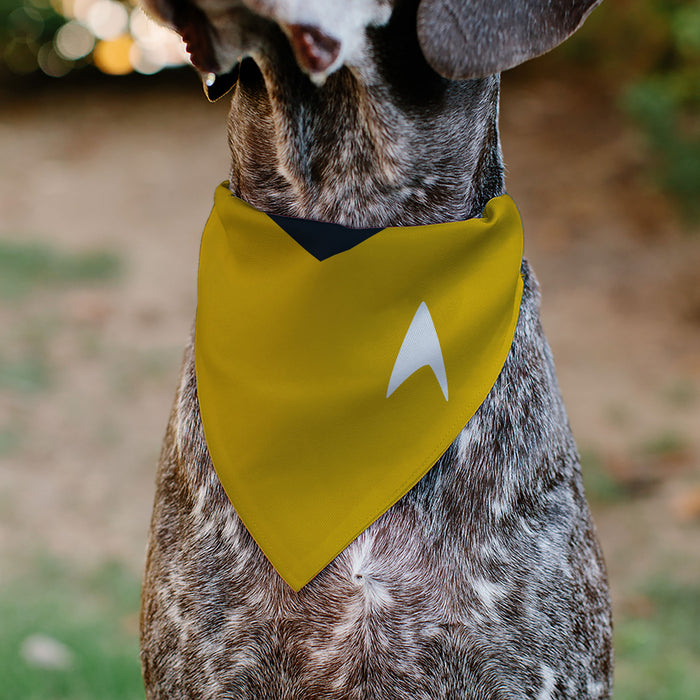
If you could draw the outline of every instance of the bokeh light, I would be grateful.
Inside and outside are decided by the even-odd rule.
[[[93,50],[95,43],[95,38],[88,28],[79,22],[71,20],[60,28],[55,37],[54,42],[56,50],[64,59],[74,61],[86,56]]]
[[[112,75],[124,75],[132,72],[133,68],[130,58],[130,50],[133,44],[133,39],[128,35],[125,34],[113,39],[98,41],[93,53],[93,59],[96,66],[104,73]]]
[[[47,42],[40,47],[37,56],[37,61],[39,66],[44,73],[49,76],[58,78],[66,75],[72,70],[72,63],[59,55],[54,46],[53,42]]]
[[[94,0],[87,10],[85,21],[86,26],[91,30],[95,37],[102,40],[114,40],[124,34],[128,27],[129,21],[129,13],[124,5],[114,0]]]
[[[93,64],[102,72],[112,75],[122,75],[133,72],[153,74],[167,67],[180,66],[189,63],[184,43],[177,34],[159,25],[133,2],[114,0],[9,0],[9,6],[0,7],[0,56],[0,64],[16,75],[26,75],[39,69],[47,75],[54,77],[62,77],[74,69]],[[7,14],[1,17],[3,8]],[[2,46],[3,32],[6,38]]]
[[[28,7],[21,7],[14,10],[9,16],[9,23],[12,29],[18,34],[27,38],[38,39],[41,34],[44,27],[44,21],[39,10],[30,6]]]
[[[24,38],[13,38],[3,50],[2,57],[5,63],[12,72],[18,75],[26,75],[35,71],[38,66],[37,58],[38,46],[33,42]]]

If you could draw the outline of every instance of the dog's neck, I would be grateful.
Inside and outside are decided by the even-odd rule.
[[[384,47],[382,52],[374,52],[370,64],[359,69],[340,68],[319,88],[297,69],[290,54],[260,67],[250,59],[243,62],[233,97],[229,123],[229,139],[232,155],[230,178],[232,192],[266,213],[338,223],[355,227],[378,227],[440,223],[479,216],[488,200],[505,192],[498,126],[499,77],[460,82],[444,80],[431,71],[419,54],[400,47],[385,49],[393,34],[389,27],[375,45]]]

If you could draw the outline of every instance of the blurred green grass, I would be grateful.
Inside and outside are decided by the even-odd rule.
[[[38,287],[59,287],[79,283],[104,282],[116,279],[121,271],[121,259],[111,252],[100,251],[84,253],[67,253],[56,250],[42,243],[17,241],[0,239],[0,299],[16,299],[26,295]]]
[[[23,394],[38,393],[50,387],[52,376],[49,349],[52,337],[59,324],[55,314],[49,315],[21,305],[35,292],[59,290],[80,286],[108,283],[118,278],[123,268],[121,257],[111,252],[99,251],[80,253],[61,251],[39,242],[15,241],[0,238],[0,303],[13,304],[18,311],[15,322],[5,327],[0,352],[0,390]],[[0,438],[0,452],[7,441]]]
[[[21,393],[35,393],[48,387],[50,383],[50,372],[44,357],[38,355],[34,356],[30,355],[9,360],[0,355],[0,390],[9,390]]]
[[[42,562],[30,575],[5,585],[0,592],[0,700],[142,700],[144,696],[138,654],[137,617],[140,581],[118,564],[107,564],[91,573],[78,575],[57,562],[48,560]],[[48,668],[28,660],[22,650],[33,635],[41,635],[55,641],[65,649],[71,662],[64,668]]]
[[[616,661],[616,683],[615,700],[696,700],[700,695],[700,583],[691,584],[655,579],[647,584],[640,597],[642,611],[635,615],[619,615],[615,637]]]

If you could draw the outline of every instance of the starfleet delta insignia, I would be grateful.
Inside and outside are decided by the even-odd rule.
[[[498,377],[511,346],[521,301],[522,224],[515,204],[507,194],[488,201],[481,218],[433,225],[361,229],[264,214],[232,195],[225,182],[216,189],[214,207],[205,228],[201,243],[195,340],[195,359],[198,395],[206,442],[217,474],[238,515],[281,578],[298,591],[426,474],[477,410]]]

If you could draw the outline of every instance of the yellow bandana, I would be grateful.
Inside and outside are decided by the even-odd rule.
[[[214,208],[205,228],[201,245],[195,347],[198,394],[205,435],[215,470],[237,513],[273,566],[290,586],[298,591],[367,527],[417,483],[446,450],[486,397],[504,364],[512,342],[521,299],[522,224],[513,201],[506,195],[490,200],[479,219],[434,225],[358,230],[296,219],[270,217],[231,195],[225,183],[216,189]]]

